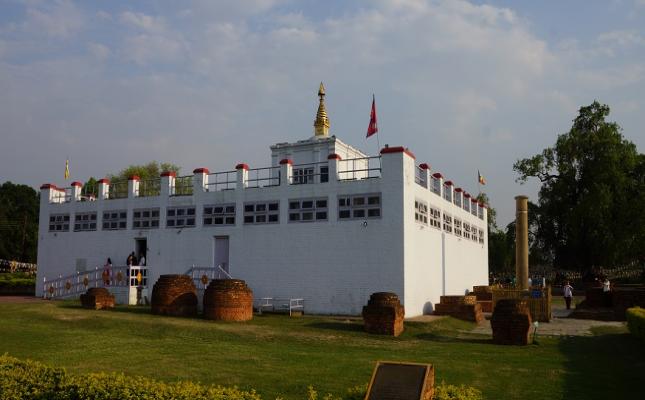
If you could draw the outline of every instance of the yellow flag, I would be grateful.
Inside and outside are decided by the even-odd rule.
[[[70,176],[69,169],[69,161],[67,158],[66,163],[64,177],[65,180],[69,179],[69,174]]]

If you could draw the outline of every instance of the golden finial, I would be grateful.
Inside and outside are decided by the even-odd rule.
[[[314,124],[314,132],[316,137],[324,137],[328,136],[330,123],[326,112],[324,100],[325,93],[325,89],[323,84],[321,81],[318,94],[320,99],[320,101],[316,117]]]

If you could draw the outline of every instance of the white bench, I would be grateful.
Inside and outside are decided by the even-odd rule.
[[[298,311],[304,313],[304,298],[283,298],[263,297],[258,300],[257,307],[259,314],[262,314],[263,310],[268,309],[272,311],[279,311],[288,312],[291,317],[294,311]]]

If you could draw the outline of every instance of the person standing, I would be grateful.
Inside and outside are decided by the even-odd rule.
[[[606,307],[610,307],[612,306],[611,295],[611,285],[609,280],[606,276],[602,284],[604,301]]]
[[[563,287],[563,293],[566,305],[566,309],[569,310],[571,305],[573,294],[573,287],[571,286],[569,281],[566,281],[564,286]]]

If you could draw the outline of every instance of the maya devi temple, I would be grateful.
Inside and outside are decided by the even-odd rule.
[[[306,313],[337,314],[359,314],[373,292],[392,292],[397,294],[408,317],[431,313],[442,295],[463,295],[474,286],[488,284],[487,210],[464,190],[416,158],[409,148],[385,146],[378,156],[369,156],[330,134],[330,125],[325,106],[325,89],[321,83],[313,136],[291,143],[277,143],[271,147],[271,165],[263,168],[242,162],[229,171],[211,172],[206,168],[196,168],[191,175],[181,177],[167,171],[155,180],[143,181],[132,175],[127,182],[99,181],[97,193],[83,194],[81,182],[74,182],[66,189],[48,183],[41,186],[37,294],[54,293],[53,283],[59,277],[56,290],[70,290],[69,280],[62,284],[60,279],[101,269],[109,256],[116,267],[125,265],[128,254],[145,255],[147,270],[143,284],[151,288],[161,274],[184,274],[192,268],[223,270],[232,278],[245,280],[257,300],[266,297],[302,298]],[[118,289],[108,285],[110,292]]]

